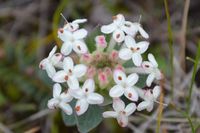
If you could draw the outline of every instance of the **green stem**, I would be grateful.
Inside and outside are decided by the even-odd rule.
[[[167,18],[168,33],[168,39],[170,54],[170,62],[171,76],[171,84],[170,82],[171,90],[171,97],[173,100],[174,84],[174,74],[173,59],[174,54],[173,45],[173,37],[172,33],[171,24],[169,12],[168,7],[167,0],[164,0],[165,10]]]
[[[193,86],[195,80],[195,76],[197,71],[198,64],[200,59],[200,42],[199,42],[196,56],[195,60],[194,65],[192,76],[192,78],[189,90],[188,102],[187,109],[188,115],[189,113],[191,101],[191,98]]]
[[[111,37],[111,40],[110,40],[108,48],[107,47],[107,52],[109,52],[113,50],[116,44],[116,43],[113,37]]]
[[[178,108],[173,104],[170,104],[172,108],[173,108],[178,112],[180,112],[183,116],[187,118],[191,128],[192,132],[193,133],[195,133],[195,129],[190,116],[185,112]]]

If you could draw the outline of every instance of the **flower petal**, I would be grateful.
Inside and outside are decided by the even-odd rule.
[[[132,36],[133,33],[132,32],[131,28],[130,28],[132,24],[133,23],[129,21],[125,21],[124,25],[123,25],[119,28],[122,30],[128,35]]]
[[[111,111],[105,111],[107,112],[103,112],[103,116],[104,118],[108,118],[112,117],[113,118],[117,118],[118,114],[117,112]]]
[[[89,106],[89,105],[86,100],[87,99],[80,99],[82,100],[78,100],[76,104],[75,109],[78,116],[79,114],[79,116],[85,113],[87,110]]]
[[[133,37],[132,37],[128,35],[125,37],[125,43],[126,45],[129,49],[132,48],[136,47],[136,43]]]
[[[84,83],[82,88],[85,94],[86,93],[90,93],[94,92],[95,88],[95,84],[93,79],[87,79]]]
[[[113,38],[116,42],[120,43],[124,41],[125,35],[123,31],[121,30],[117,30],[119,29],[115,30],[113,34]]]
[[[65,92],[61,93],[60,97],[62,101],[63,102],[67,103],[72,101],[73,97],[68,93],[70,92]]]
[[[138,43],[137,42],[136,47],[140,49],[136,51],[139,52],[141,54],[145,52],[148,48],[149,46],[149,42],[145,41],[142,41]]]
[[[156,61],[154,56],[152,55],[154,54],[149,53],[148,56],[148,60],[152,63],[154,67],[158,67],[157,61]]]
[[[113,21],[115,25],[119,26],[119,27],[123,25],[124,25],[125,21],[125,19],[123,15],[121,14],[119,14],[113,17],[115,19]]]
[[[140,98],[141,97],[143,99],[144,99],[146,92],[145,94],[146,90],[145,89],[135,88],[134,88],[137,92]]]
[[[58,29],[58,37],[64,42],[68,41],[70,37],[71,39],[72,37],[72,33],[69,31],[64,29],[60,29],[59,31]]]
[[[125,115],[119,115],[117,118],[117,120],[120,126],[122,127],[126,127],[128,124],[128,117]]]
[[[47,73],[50,78],[51,78],[55,75],[56,71],[53,65],[49,63],[47,63],[45,67]]]
[[[153,108],[154,103],[152,101],[148,107],[147,106],[147,111],[150,112],[154,109]]]
[[[72,74],[74,67],[74,63],[71,57],[65,57],[63,61],[63,68],[66,73],[68,73]]]
[[[45,70],[46,68],[46,64],[49,63],[49,60],[46,58],[44,59],[39,63],[39,67],[40,69]]]
[[[70,95],[77,99],[82,99],[84,96],[84,94],[83,90],[79,88],[80,89],[72,90],[74,89],[69,89],[69,91]]]
[[[142,60],[142,56],[138,53],[133,53],[132,55],[132,59],[133,63],[137,66],[141,66]]]
[[[126,115],[126,116],[130,116],[134,111],[135,113],[136,108],[136,104],[135,103],[131,103],[127,105],[125,109]]]
[[[139,78],[139,76],[135,73],[130,74],[127,78],[126,83],[129,87],[131,87],[137,83]]]
[[[104,99],[100,94],[96,93],[90,93],[87,98],[88,103],[91,104],[102,104],[104,100]]]
[[[155,86],[153,90],[153,95],[156,100],[160,94],[160,90],[161,92],[160,87],[161,86]]]
[[[153,64],[151,62],[147,61],[143,61],[142,63],[142,67],[145,68],[153,68]]]
[[[83,23],[87,22],[87,19],[77,19],[72,22],[73,23],[78,23],[76,24]]]
[[[137,91],[133,88],[126,88],[124,92],[124,94],[129,100],[134,101],[138,101],[138,95]]]
[[[109,93],[110,97],[117,98],[122,96],[124,92],[124,88],[123,87],[119,85],[116,85],[110,89]]]
[[[60,96],[62,89],[60,85],[61,84],[56,83],[55,85],[54,83],[53,90],[53,96],[54,98],[58,98]]]
[[[138,104],[140,105],[137,106],[137,110],[140,111],[144,110],[145,109],[150,105],[150,102],[146,101],[144,101]]]
[[[75,66],[73,72],[74,75],[79,78],[85,75],[87,71],[87,66],[86,66],[82,64],[79,64]]]
[[[155,77],[155,75],[156,74],[152,73],[148,75],[146,82],[147,86],[150,87]]]
[[[84,29],[80,29],[78,30],[73,33],[73,37],[78,40],[78,39],[82,39],[86,37],[87,35],[87,31]]]
[[[147,39],[149,38],[149,35],[145,32],[147,31],[143,31],[145,30],[140,26],[139,27],[139,31],[142,36]]]
[[[63,69],[63,63],[62,58],[59,62],[58,61],[56,65],[55,63],[55,68],[62,69]]]
[[[123,60],[127,60],[131,59],[132,55],[132,51],[131,50],[127,48],[124,48],[120,50],[119,53],[119,57]]]
[[[69,88],[74,90],[79,89],[79,82],[77,78],[78,77],[76,77],[72,75],[70,76],[69,77],[67,81],[67,85],[68,83]]]
[[[65,24],[63,29],[68,31],[73,32],[77,30],[79,28],[79,24],[75,23],[68,23],[66,24]]]
[[[125,107],[125,103],[119,98],[117,98],[113,100],[113,109],[117,112],[124,111]]]
[[[72,51],[72,43],[68,41],[67,41],[65,42],[64,42],[61,48],[61,53],[64,55],[69,55]]]
[[[59,106],[67,115],[71,115],[73,111],[72,110],[71,106],[69,104],[62,102],[59,104]]]
[[[54,46],[50,53],[49,52],[48,58],[51,58],[53,56],[57,49],[57,46]]]
[[[136,34],[138,30],[138,26],[137,26],[133,23],[129,21],[126,21],[125,23],[121,28],[126,34],[131,36],[134,37],[135,37]]]
[[[51,62],[53,66],[58,66],[61,61],[62,57],[63,57],[61,53],[57,53],[55,54],[50,58],[50,62]]]
[[[61,70],[61,71],[56,72],[54,76],[53,77],[53,81],[59,83],[67,82],[66,81],[65,77],[67,76],[67,75],[65,71]]]
[[[73,50],[78,54],[83,54],[87,53],[88,49],[85,43],[85,42],[77,40],[77,41],[74,42],[73,46]]]
[[[53,98],[49,100],[47,105],[49,109],[54,109],[58,106],[59,102],[59,100],[54,98]]]
[[[157,68],[155,72],[155,76],[157,80],[159,80],[163,79],[163,75],[161,71]]]
[[[120,85],[124,83],[125,83],[126,79],[126,76],[124,72],[120,70],[115,70],[113,74],[113,76],[115,83]]]
[[[101,28],[101,32],[107,34],[109,34],[113,32],[116,28],[116,27],[114,23],[112,23],[108,25],[103,25]]]

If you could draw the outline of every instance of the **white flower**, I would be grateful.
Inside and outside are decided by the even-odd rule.
[[[122,96],[124,94],[129,100],[133,101],[137,101],[138,99],[138,94],[136,90],[135,89],[136,87],[134,86],[137,82],[139,78],[137,74],[136,73],[130,74],[127,78],[125,74],[125,73],[120,70],[115,70],[113,76],[114,80],[117,85],[116,85],[110,89],[109,94],[110,96],[114,98],[118,98]]]
[[[72,113],[72,109],[70,105],[68,104],[73,98],[73,97],[69,95],[69,94],[65,92],[61,93],[62,89],[60,85],[61,84],[56,83],[55,85],[54,83],[53,90],[53,98],[48,101],[48,108],[50,109],[54,109],[58,107],[62,109],[67,115],[71,115]]]
[[[146,30],[145,32],[143,28],[142,28],[140,23],[135,23],[137,22],[133,23],[128,21],[126,21],[126,25],[125,23],[126,27],[128,27],[127,31],[128,29],[129,31],[129,35],[135,37],[135,36],[137,33],[138,31],[141,35],[141,36],[147,39],[149,38],[149,36],[146,32]]]
[[[77,115],[81,115],[85,113],[87,110],[89,106],[89,104],[93,104],[91,105],[98,104],[102,104],[104,100],[104,98],[99,94],[94,92],[95,90],[95,84],[93,79],[89,79],[85,81],[82,87],[82,89],[80,89],[73,91],[72,89],[72,92],[70,94],[77,99],[78,99],[76,104],[75,107],[75,108]]]
[[[121,14],[119,14],[113,17],[113,23],[109,24],[110,25],[105,25],[101,27],[101,32],[106,33],[104,34],[108,34],[113,33],[113,37],[115,41],[119,43],[123,42],[125,37],[125,33],[128,34],[132,33],[130,32],[130,28],[126,26],[127,21],[126,23],[124,16]]]
[[[74,86],[72,87],[77,88],[79,87],[79,83],[77,78],[79,78],[83,76],[83,74],[84,76],[87,70],[87,67],[85,65],[81,64],[75,65],[74,67],[74,63],[73,61],[70,57],[66,57],[63,62],[63,69],[65,70],[61,70],[56,73],[55,74],[53,77],[53,81],[60,83],[62,83],[67,82],[69,87],[70,87]]]
[[[69,31],[73,32],[77,30],[78,30],[79,26],[80,23],[84,23],[88,20],[86,19],[77,19],[73,21],[64,25],[63,29],[67,29]]]
[[[50,78],[52,78],[56,72],[55,67],[59,67],[59,69],[62,65],[62,62],[61,61],[63,56],[61,56],[63,55],[59,53],[55,53],[57,49],[57,46],[54,46],[54,47],[49,54],[47,58],[44,59],[40,62],[39,67],[44,70],[46,70],[47,73]]]
[[[103,117],[106,118],[112,117],[117,119],[118,122],[120,126],[125,127],[128,125],[128,117],[136,110],[136,106],[135,103],[132,103],[128,104],[125,108],[125,103],[120,99],[114,99],[113,102],[113,107],[114,111],[107,111],[103,113]]]
[[[78,54],[82,54],[87,53],[88,50],[86,45],[84,41],[83,40],[87,35],[87,31],[84,29],[80,29],[73,32],[71,32],[65,29],[62,29],[58,30],[58,37],[64,42],[61,48],[61,53],[65,55],[69,55],[72,51],[72,49]]]
[[[154,90],[148,89],[149,90],[144,90],[138,89],[138,94],[139,92],[140,97],[144,99],[144,101],[140,103],[139,104],[137,108],[138,112],[139,111],[146,109],[147,109],[148,112],[152,111],[154,105],[154,101],[156,101],[156,100],[160,94],[160,87],[158,86],[156,86],[152,89]]]
[[[119,52],[119,57],[124,60],[128,60],[132,58],[133,63],[137,66],[140,66],[142,62],[142,58],[141,54],[142,54],[148,49],[149,43],[145,41],[142,41],[138,43],[136,43],[134,39],[130,36],[126,36],[125,39],[125,43],[127,47],[128,48],[122,48]]]
[[[151,85],[155,78],[158,80],[162,79],[162,74],[158,68],[158,65],[153,55],[152,54],[148,54],[148,60],[150,61],[145,61],[142,63],[142,67],[145,68],[147,73],[149,73],[149,74],[146,81],[147,86],[151,86]]]

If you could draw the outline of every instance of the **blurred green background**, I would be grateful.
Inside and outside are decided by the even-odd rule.
[[[38,69],[38,65],[41,60],[48,55],[48,53],[54,45],[61,45],[61,43],[57,37],[57,29],[64,24],[64,20],[61,18],[60,13],[63,13],[68,20],[71,21],[78,18],[88,18],[88,23],[84,26],[90,33],[90,35],[93,35],[95,30],[98,30],[101,25],[110,23],[112,21],[111,16],[121,13],[125,15],[126,19],[135,22],[139,21],[139,16],[142,15],[141,23],[150,36],[149,40],[151,44],[148,52],[154,53],[157,60],[158,60],[160,67],[167,77],[169,77],[169,56],[167,24],[167,19],[165,13],[164,4],[164,0],[77,0],[0,0],[0,124],[0,132],[12,131],[18,133],[26,132],[29,133],[68,133],[77,132],[76,127],[67,127],[64,125],[59,111],[52,113],[46,107],[47,100],[51,97],[52,93],[51,88],[53,84],[44,71]],[[187,21],[188,21],[186,36],[186,46],[185,51],[187,56],[194,58],[196,52],[200,31],[200,0],[191,0]],[[168,0],[169,10],[171,17],[171,21],[173,33],[175,56],[179,54],[180,50],[181,35],[180,35],[183,16],[183,12],[185,3],[184,0]],[[133,132],[128,128],[121,129],[114,120],[106,120],[91,132]],[[186,73],[190,71],[194,63],[187,61],[186,64]],[[140,126],[140,123],[135,124]],[[6,129],[3,131],[1,129]]]

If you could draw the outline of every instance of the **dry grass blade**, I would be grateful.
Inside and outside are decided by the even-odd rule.
[[[160,128],[162,116],[163,110],[163,104],[159,104],[158,115],[157,120],[157,124],[156,133],[159,133],[160,132]],[[164,99],[163,87],[164,85],[164,79],[160,81],[161,87],[161,91],[162,89],[159,101],[161,103],[163,103]]]
[[[198,64],[200,59],[200,43],[199,41],[197,52],[195,61],[193,70],[191,82],[189,90],[188,102],[187,107],[187,111],[189,115],[190,106],[191,102],[191,98],[192,94],[193,86],[195,80],[195,76],[197,71]]]
[[[171,76],[171,83],[170,81],[171,85],[170,83],[171,87],[171,97],[173,100],[173,97],[174,93],[173,95],[174,87],[174,74],[173,59],[174,55],[173,44],[173,37],[172,33],[171,22],[170,18],[168,5],[167,0],[164,0],[165,10],[167,18],[168,35],[169,48],[170,52],[170,62]]]

